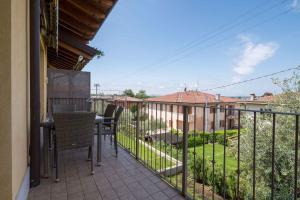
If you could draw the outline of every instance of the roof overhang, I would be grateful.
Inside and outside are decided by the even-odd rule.
[[[46,13],[49,23],[47,32],[48,46],[48,66],[59,69],[76,70],[81,70],[91,59],[100,54],[100,51],[88,45],[89,41],[92,40],[117,1],[118,0],[60,0],[62,1],[54,0],[44,0],[49,12]]]

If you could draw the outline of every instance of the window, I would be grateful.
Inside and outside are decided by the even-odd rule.
[[[215,108],[211,107],[210,109],[210,113],[215,113]]]
[[[220,120],[220,127],[224,127],[225,125],[225,121],[224,120]]]
[[[230,110],[235,108],[233,107],[235,106],[228,106],[229,110],[228,111],[228,115],[234,115],[234,110]]]
[[[211,122],[211,129],[214,129],[214,122]]]
[[[179,113],[183,113],[183,106],[178,106],[178,109]]]
[[[193,107],[188,107],[188,114],[192,114],[193,112]]]
[[[224,106],[221,106],[220,108],[220,112],[224,112],[225,111]]]

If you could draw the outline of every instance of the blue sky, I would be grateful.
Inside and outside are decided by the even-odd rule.
[[[234,0],[221,0],[217,1],[203,0],[119,0],[90,45],[102,50],[106,56],[99,59],[95,58],[86,66],[85,71],[90,71],[92,75],[92,83],[99,83],[102,90],[122,90],[129,88],[134,90],[145,89],[149,94],[160,95],[183,90],[184,87],[201,90],[248,79],[300,65],[300,4],[299,0],[250,0],[246,1]],[[279,92],[268,78],[224,89],[210,91],[210,93],[218,93],[231,96],[255,93],[259,95],[266,91]],[[291,72],[282,74],[275,77],[288,77]]]

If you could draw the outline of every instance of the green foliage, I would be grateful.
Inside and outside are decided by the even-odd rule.
[[[182,137],[183,135],[183,134],[182,130],[177,129],[179,130],[172,128],[170,132],[172,132],[170,133],[176,136],[178,135],[178,137]]]
[[[122,95],[131,97],[135,97],[141,99],[145,99],[150,97],[149,94],[148,96],[145,90],[140,90],[135,94],[132,89],[127,89],[125,90],[124,90]]]
[[[205,144],[212,143],[215,139],[215,142],[216,142],[223,145],[224,143],[224,130],[215,131],[215,134],[211,133],[204,133],[199,131],[195,131],[195,138],[194,136],[194,132],[193,130],[189,132],[188,139],[188,147],[199,146],[203,145],[203,143]],[[228,138],[235,136],[237,136],[238,132],[237,130],[226,130],[226,145],[228,145],[229,140]],[[215,138],[214,137],[215,135]]]
[[[125,89],[123,92],[123,94],[124,96],[135,97],[135,96],[134,92],[130,89]]]
[[[237,181],[237,175],[236,171],[232,170],[226,170],[226,176],[225,183],[224,185],[223,166],[224,165],[216,163],[213,171],[213,166],[212,162],[211,162],[206,159],[204,159],[204,161],[202,156],[196,156],[195,163],[191,160],[190,159],[189,166],[191,171],[195,171],[195,176],[194,178],[199,182],[206,185],[214,186],[215,190],[215,192],[219,194],[223,194],[223,192],[225,189],[226,199],[236,199],[237,197],[237,187],[236,189]]]
[[[295,146],[295,116],[282,115],[277,114],[275,123],[276,127],[275,138],[275,167],[274,180],[275,186],[274,190],[275,199],[293,199],[294,188],[294,170],[295,162],[294,158]],[[273,119],[271,114],[257,114],[256,135],[256,199],[271,199],[272,166],[272,129]],[[245,200],[252,198],[252,189],[251,184],[252,180],[253,160],[253,141],[254,137],[253,122],[253,114],[248,114],[243,117],[242,120],[244,131],[241,135],[241,141],[240,145],[241,149],[241,163],[243,163],[241,177],[242,186],[245,192],[244,195]],[[295,74],[290,78],[282,80],[277,79],[273,82],[282,89],[282,93],[276,96],[275,101],[270,104],[269,107],[280,112],[300,112],[300,84],[299,75]],[[237,148],[237,141],[233,145],[232,152]],[[300,184],[300,178],[298,181],[298,187]]]
[[[156,131],[162,129],[160,130],[165,130],[166,126],[166,122],[162,120],[156,119],[153,118],[153,116],[150,120],[147,116],[146,119],[141,121],[141,126],[140,126],[143,130]]]
[[[145,99],[150,97],[147,95],[145,90],[139,90],[138,93],[136,93],[135,97],[141,99]]]

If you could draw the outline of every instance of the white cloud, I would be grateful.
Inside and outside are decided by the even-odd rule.
[[[241,54],[235,62],[234,67],[233,69],[236,74],[234,79],[236,80],[240,78],[239,76],[246,75],[253,73],[257,65],[261,64],[264,61],[272,57],[278,48],[279,46],[277,43],[273,42],[259,43],[255,43],[248,37],[244,35],[239,36],[239,37],[243,44],[243,49]]]
[[[291,8],[292,9],[297,12],[300,12],[300,5],[299,0],[293,0],[290,6]]]

